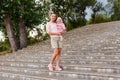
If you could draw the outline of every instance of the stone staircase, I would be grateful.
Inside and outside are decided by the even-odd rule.
[[[64,43],[64,47],[62,51],[61,62],[61,64],[64,70],[62,71],[54,71],[52,72],[48,70],[47,66],[52,55],[52,50],[49,44],[49,40],[47,40],[43,42],[28,47],[15,53],[4,55],[6,56],[0,56],[0,80],[120,80],[120,20],[115,22],[104,23],[100,24],[88,25],[84,27],[67,32],[64,36],[65,38]]]

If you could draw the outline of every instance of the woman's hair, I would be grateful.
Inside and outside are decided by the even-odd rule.
[[[56,15],[56,18],[55,23],[57,19],[57,14],[55,13],[50,13],[49,17],[49,19],[51,15],[54,14]]]
[[[52,12],[49,14],[49,17],[53,14],[57,15],[56,16],[58,15],[54,12]]]

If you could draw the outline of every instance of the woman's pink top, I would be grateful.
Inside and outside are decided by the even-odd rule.
[[[57,24],[52,22],[48,22],[46,25],[46,32],[48,33],[53,32],[57,33],[58,32],[57,25]],[[57,35],[50,35],[50,37],[60,37]]]

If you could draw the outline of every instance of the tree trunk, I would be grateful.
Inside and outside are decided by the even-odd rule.
[[[21,18],[19,22],[19,26],[20,38],[20,48],[24,48],[27,47],[27,41],[26,28],[24,22],[23,18],[22,20]]]
[[[7,16],[4,20],[5,28],[6,26],[7,33],[10,43],[11,47],[13,52],[17,51],[18,47],[17,49],[17,46],[14,33],[13,31],[13,27],[11,25],[11,21],[10,16]]]
[[[93,12],[92,17],[92,21],[95,25],[96,21],[96,12]]]

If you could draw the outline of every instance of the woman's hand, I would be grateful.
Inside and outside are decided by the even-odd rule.
[[[62,33],[58,32],[54,33],[56,32],[50,32],[49,35],[62,35]]]
[[[60,33],[59,31],[58,35],[62,35],[61,31]]]

